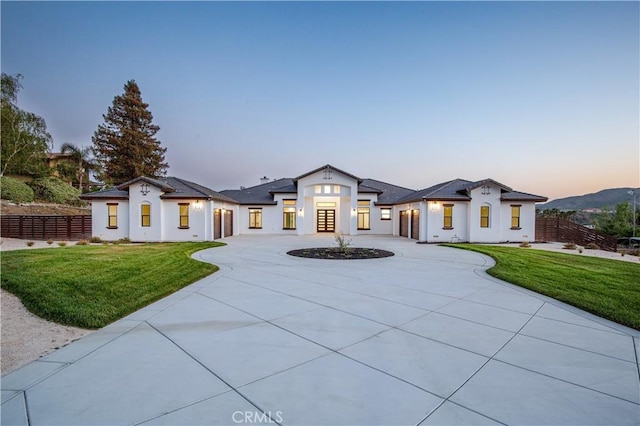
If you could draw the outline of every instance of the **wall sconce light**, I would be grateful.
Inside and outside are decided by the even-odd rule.
[[[303,216],[303,208],[300,208],[298,211],[299,216]]]
[[[196,200],[194,204],[194,209],[199,210],[202,208],[202,204],[201,200]]]
[[[326,166],[323,172],[323,179],[326,180],[331,180],[332,178],[332,171],[330,167],[328,166]]]
[[[439,204],[435,201],[434,200],[431,204],[431,210],[433,211],[437,211],[439,208]]]
[[[144,182],[141,186],[141,191],[140,191],[143,196],[144,196],[148,195],[150,191],[149,186],[149,184],[145,183]]]
[[[357,215],[357,210],[358,209],[354,208],[352,210],[352,217],[358,216]]]
[[[226,211],[226,209],[224,208],[221,209],[221,214],[224,215]]]

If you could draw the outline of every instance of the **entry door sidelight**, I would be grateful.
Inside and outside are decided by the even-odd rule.
[[[317,232],[335,232],[335,210],[317,210]]]

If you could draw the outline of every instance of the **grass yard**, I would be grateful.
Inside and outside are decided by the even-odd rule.
[[[217,266],[191,259],[190,255],[198,250],[225,245],[217,242],[199,242],[195,243],[168,243],[129,245],[73,246],[53,249],[23,250],[3,252],[1,256],[1,286],[21,299],[28,310],[42,318],[62,324],[91,329],[100,328],[176,291],[218,270]]]
[[[496,265],[487,271],[492,276],[545,295],[618,323],[640,330],[640,264],[606,259],[523,248],[467,244],[445,244],[447,246],[476,251],[490,256],[496,260]]]

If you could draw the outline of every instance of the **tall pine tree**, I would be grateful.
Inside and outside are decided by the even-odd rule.
[[[125,93],[114,98],[112,106],[108,108],[107,114],[103,115],[104,123],[100,125],[92,138],[94,154],[101,170],[98,177],[108,185],[117,185],[140,176],[145,176],[155,178],[163,177],[168,167],[164,155],[167,149],[162,147],[160,141],[154,137],[160,128],[152,122],[153,118],[152,114],[148,109],[148,104],[142,101],[140,89],[133,79],[124,85]]]

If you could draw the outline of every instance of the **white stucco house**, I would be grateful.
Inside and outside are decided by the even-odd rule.
[[[174,177],[159,179],[140,177],[108,190],[85,194],[81,197],[91,202],[93,235],[106,240],[115,240],[126,237],[134,241],[208,241],[241,234],[280,234],[301,235],[342,232],[346,235],[371,234],[400,236],[423,242],[509,242],[532,241],[535,236],[535,203],[548,201],[546,197],[516,191],[492,179],[473,181],[458,179],[442,183],[418,191],[371,179],[362,179],[329,164],[295,177],[267,181],[252,187],[217,192],[201,185]]]

